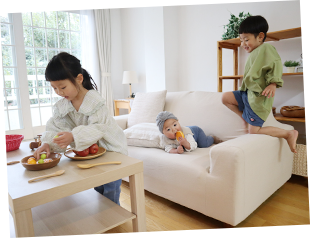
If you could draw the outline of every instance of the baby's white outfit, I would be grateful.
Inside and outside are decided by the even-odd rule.
[[[163,134],[161,136],[161,147],[165,149],[165,151],[169,153],[171,149],[176,149],[180,144],[177,139],[173,140],[168,138]],[[190,144],[190,148],[189,150],[185,148],[185,151],[189,152],[195,150],[197,147],[197,143],[194,138],[193,135],[194,135],[189,127],[181,127],[185,138]]]

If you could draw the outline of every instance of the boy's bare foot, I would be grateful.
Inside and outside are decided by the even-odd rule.
[[[217,144],[222,142],[224,141],[219,138],[213,135],[210,136],[212,136],[214,140],[214,144]]]
[[[296,143],[298,136],[298,131],[296,130],[291,130],[290,132],[289,130],[289,135],[287,139],[288,144],[290,148],[293,153],[297,153],[296,148]]]

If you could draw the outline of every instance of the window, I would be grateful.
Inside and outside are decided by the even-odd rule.
[[[47,64],[52,57],[62,51],[70,53],[80,58],[81,51],[80,30],[80,17],[79,13],[55,11],[56,12],[32,12],[1,15],[1,39],[3,66],[4,82],[4,95],[5,127],[7,134],[16,133],[21,133],[25,135],[25,138],[31,138],[45,129],[42,126],[46,125],[47,120],[52,116],[52,105],[61,98],[51,89],[50,82],[46,82],[44,74]],[[24,44],[14,44],[22,41]],[[28,88],[28,90],[19,90],[22,88]]]
[[[79,57],[80,51],[79,15],[74,13],[62,12],[38,12],[34,13],[22,13],[24,42],[25,46],[25,52],[27,71],[32,122],[32,126],[38,126],[45,125],[47,121],[52,115],[51,107],[60,97],[51,88],[49,82],[46,82],[44,76],[45,68],[50,59],[61,51],[65,51]]]
[[[7,14],[1,16],[1,32],[2,54],[3,74],[4,104],[5,128],[7,130],[12,130],[21,129],[23,126],[21,107],[19,82],[17,77],[17,73],[16,50],[13,28],[12,19],[12,15]]]

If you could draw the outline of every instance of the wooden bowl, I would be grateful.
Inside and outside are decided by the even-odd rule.
[[[304,118],[305,116],[305,109],[304,107],[294,106],[284,106],[280,109],[280,113],[285,117],[300,118]]]
[[[47,163],[39,164],[28,164],[27,162],[30,157],[35,157],[32,155],[25,157],[21,160],[21,164],[28,170],[36,171],[41,170],[48,169],[53,167],[57,165],[59,162],[62,155],[61,154],[52,152],[48,158],[52,159],[53,161]]]

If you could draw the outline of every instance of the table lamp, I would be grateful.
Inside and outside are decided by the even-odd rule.
[[[138,83],[138,79],[136,73],[133,71],[124,71],[123,74],[123,79],[122,84],[129,84],[130,90],[130,96],[128,97],[133,98],[134,98],[134,93],[132,93],[131,87],[131,83]]]

